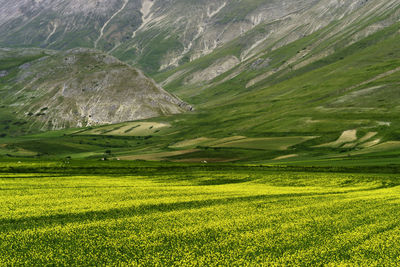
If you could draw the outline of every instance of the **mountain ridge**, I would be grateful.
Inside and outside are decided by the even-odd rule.
[[[37,1],[20,0],[15,2],[1,0],[0,4],[4,6],[0,21],[0,46],[36,46],[54,49],[65,49],[77,47],[96,47],[104,51],[110,52],[115,56],[150,73],[155,73],[173,68],[209,54],[231,42],[241,35],[249,44],[244,43],[238,58],[241,62],[260,51],[264,43],[275,44],[275,49],[312,33],[357,12],[371,13],[371,17],[377,15],[372,13],[376,9],[383,8],[387,10],[398,5],[394,0],[377,1],[373,0],[340,1],[334,0],[269,1],[253,0],[230,1],[222,0],[213,1],[205,0],[198,2],[175,0],[168,1],[150,0],[75,1],[71,2],[62,0],[52,1],[47,0]],[[370,27],[369,31],[373,32],[377,30]]]

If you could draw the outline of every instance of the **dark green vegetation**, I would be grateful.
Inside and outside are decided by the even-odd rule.
[[[400,211],[399,186],[398,168],[388,169],[379,169],[380,173],[359,173],[363,169],[339,168],[325,168],[313,169],[265,166],[171,164],[167,163],[71,161],[51,161],[45,162],[28,160],[16,161],[7,160],[0,163],[0,265],[44,265],[50,263],[57,265],[117,265],[121,264],[148,265],[241,265],[249,264],[314,265],[328,264],[345,265],[389,266],[398,263],[400,255],[399,249],[400,227],[397,216]]]

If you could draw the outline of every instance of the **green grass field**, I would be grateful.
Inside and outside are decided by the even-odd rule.
[[[148,266],[163,265],[296,265],[311,266],[318,265],[395,266],[400,260],[400,224],[398,217],[400,210],[400,182],[397,169],[384,168],[368,169],[324,168],[312,169],[251,165],[203,165],[170,163],[74,161],[70,162],[25,160],[21,161],[1,160],[0,168],[0,266],[37,265],[143,265]]]

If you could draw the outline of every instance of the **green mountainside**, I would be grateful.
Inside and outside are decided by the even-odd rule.
[[[105,126],[90,124],[88,119],[80,124],[57,124],[59,131],[14,138],[7,134],[0,141],[0,154],[11,156],[35,156],[140,160],[161,160],[207,162],[299,162],[311,160],[381,160],[391,162],[397,158],[400,145],[399,107],[400,49],[400,4],[396,1],[356,1],[352,2],[302,1],[299,9],[291,8],[292,1],[249,1],[191,2],[173,1],[177,6],[163,4],[159,1],[142,1],[136,6],[142,21],[131,38],[113,44],[112,51],[105,49],[107,37],[101,37],[96,44],[97,48],[106,50],[125,61],[144,68],[160,85],[194,107],[194,112],[157,117],[147,120],[133,121],[138,118],[124,117],[116,121],[104,119]],[[23,91],[21,100],[16,95],[3,97],[2,117],[14,116],[15,110],[36,114],[45,107],[27,99],[28,95]],[[18,76],[14,70],[28,61],[41,62],[37,54],[31,53],[28,59],[14,58],[9,68],[3,67],[2,90],[10,92],[7,77]],[[122,1],[108,17],[114,16],[104,29],[103,35],[111,34],[111,26],[122,18],[134,1]],[[189,105],[169,95],[176,109],[160,109],[158,115],[169,114],[191,109]],[[230,36],[222,39],[211,49],[195,45],[215,39],[218,27],[224,27],[223,33]],[[54,60],[46,59],[46,67],[67,57],[51,50],[35,50]],[[47,85],[55,76],[48,75],[35,87],[30,83],[24,82],[18,85],[30,91]],[[63,77],[53,86],[58,86],[70,80],[84,79],[86,75],[76,77],[69,70],[59,74]],[[18,135],[26,122],[20,118],[4,126]],[[46,115],[52,126],[65,111],[56,105],[48,110],[58,110],[52,115]],[[44,130],[42,116],[34,116],[35,121],[28,124]],[[103,108],[97,103],[109,103],[105,98],[99,102],[84,102],[87,106]],[[49,103],[50,95],[41,97],[40,103]],[[141,52],[132,57],[130,46]],[[182,12],[180,20],[176,10],[190,10],[194,12]],[[208,20],[199,20],[199,14],[208,15]],[[192,36],[186,44],[182,40],[183,36]],[[124,85],[126,74],[122,74],[120,82]],[[83,58],[82,67],[87,68],[87,60]],[[192,30],[196,26],[204,26],[203,30]],[[18,70],[19,75],[32,71]],[[118,66],[129,68],[118,60]],[[181,19],[187,24],[177,24]],[[115,65],[105,70],[111,72]],[[74,98],[85,97],[79,93]],[[107,55],[89,50],[103,56]],[[183,47],[172,53],[178,47]]]

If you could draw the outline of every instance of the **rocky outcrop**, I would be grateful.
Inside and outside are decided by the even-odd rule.
[[[208,67],[203,70],[196,72],[192,74],[186,78],[186,83],[191,84],[207,81],[209,81],[215,78],[231,69],[236,66],[240,63],[239,59],[233,56],[229,56],[218,60]]]
[[[140,71],[113,57],[98,51],[89,49],[75,49],[64,52],[49,54],[44,52],[36,59],[25,63],[17,67],[18,72],[15,78],[7,81],[8,87],[7,93],[2,93],[3,105],[7,105],[20,117],[29,122],[30,127],[46,130],[114,123],[143,119],[164,115],[180,113],[185,111],[192,110],[192,107],[161,88],[152,80],[148,78]]]

